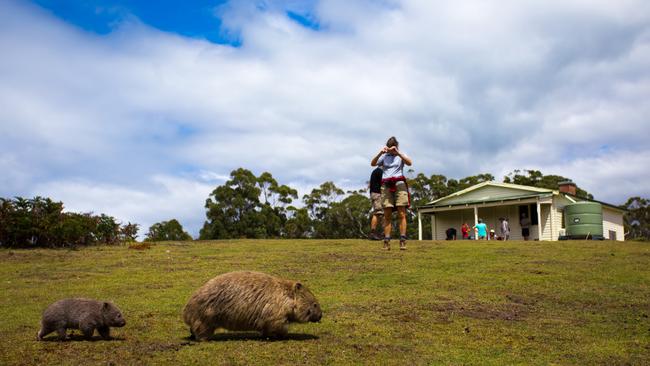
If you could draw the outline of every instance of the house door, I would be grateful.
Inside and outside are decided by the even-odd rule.
[[[537,208],[535,203],[524,205],[518,205],[519,217],[519,221],[525,214],[530,220],[531,225],[530,230],[530,234],[529,239],[538,239],[538,231],[537,227],[539,224],[539,219],[537,211]]]

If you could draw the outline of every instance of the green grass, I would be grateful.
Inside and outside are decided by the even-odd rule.
[[[147,250],[135,250],[124,247],[99,247],[76,250],[0,250],[0,364],[207,364],[224,365],[269,364],[479,364],[493,365],[516,364],[537,365],[558,364],[650,364],[650,243],[575,242],[409,242],[408,252],[380,250],[381,243],[356,240],[240,240],[191,243],[160,243]],[[256,333],[218,332],[211,342],[196,343],[187,339],[189,333],[181,318],[181,309],[193,291],[216,274],[243,269],[261,271],[304,282],[319,299],[324,312],[321,324],[292,324],[288,339],[276,341],[262,339]],[[76,296],[112,300],[122,309],[128,325],[112,330],[112,341],[54,341],[35,341],[42,310],[57,299]]]

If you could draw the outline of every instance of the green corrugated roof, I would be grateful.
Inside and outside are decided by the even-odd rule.
[[[460,191],[447,196],[440,198],[417,208],[428,208],[457,206],[495,202],[518,200],[536,197],[545,197],[560,194],[557,190],[512,184],[506,183],[484,182]],[[624,212],[625,210],[619,207],[599,201],[587,199],[570,195],[564,194],[565,196],[570,197],[579,201],[591,201],[598,202],[607,206]],[[483,187],[485,191],[491,188],[501,189],[499,194],[494,193],[476,197],[476,193],[480,192]]]
[[[456,200],[452,203],[442,203],[429,206],[432,207],[441,207],[463,205],[481,203],[494,202],[505,201],[518,200],[537,197],[543,197],[550,196],[550,193],[537,193],[535,194],[516,195],[506,197],[492,198],[483,199],[479,200]]]
[[[463,204],[519,199],[523,197],[533,197],[541,195],[547,195],[555,192],[550,189],[539,188],[512,184],[491,182],[484,182],[452,194],[433,201],[426,205],[427,207],[444,206]],[[477,194],[483,194],[478,197]]]

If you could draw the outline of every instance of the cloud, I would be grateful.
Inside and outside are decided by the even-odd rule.
[[[369,160],[390,135],[397,135],[403,149],[414,159],[414,170],[428,174],[439,173],[456,178],[488,171],[499,177],[515,169],[534,169],[570,177],[600,199],[619,204],[632,195],[650,195],[646,182],[650,176],[642,167],[650,153],[648,116],[650,88],[650,3],[643,1],[557,1],[535,2],[505,1],[302,1],[231,2],[214,10],[226,32],[239,35],[241,47],[216,44],[155,29],[128,15],[109,34],[88,33],[32,5],[12,1],[0,3],[0,144],[0,196],[43,194],[65,202],[68,208],[106,212],[120,218],[145,224],[176,217],[196,235],[204,217],[203,203],[211,189],[226,180],[230,171],[243,166],[258,174],[269,170],[280,182],[289,182],[305,192],[329,179],[350,188],[364,186],[370,172]],[[286,15],[288,10],[318,22],[317,29],[306,27]]]
[[[38,185],[33,188],[34,195],[54,197],[64,203],[64,210],[72,212],[85,212],[104,213],[115,217],[123,222],[130,221],[140,224],[139,238],[143,239],[149,227],[156,222],[166,221],[176,218],[182,218],[184,228],[196,236],[202,226],[205,219],[204,202],[214,187],[210,184],[189,179],[167,176],[153,176],[145,182],[147,187],[130,188],[121,185],[103,184],[87,181],[53,181]]]

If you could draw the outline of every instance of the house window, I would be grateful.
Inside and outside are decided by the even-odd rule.
[[[528,205],[520,205],[519,208],[519,217],[520,219],[525,212],[526,216],[530,218],[531,224],[532,225],[538,225],[539,220],[537,212],[537,205],[535,204],[532,204]]]

